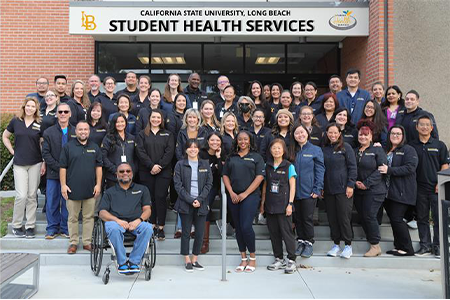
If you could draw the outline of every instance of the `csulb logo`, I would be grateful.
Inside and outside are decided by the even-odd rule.
[[[337,14],[330,18],[329,23],[329,25],[333,28],[337,30],[348,30],[355,27],[357,23],[357,22],[356,18],[351,15],[353,11],[346,10],[341,14]]]
[[[84,30],[95,30],[97,26],[96,27],[95,18],[93,15],[87,15],[83,10],[82,12],[82,25],[80,25],[86,29]]]

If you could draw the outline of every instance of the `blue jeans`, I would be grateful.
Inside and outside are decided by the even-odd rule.
[[[232,203],[230,196],[227,193],[228,204],[228,208],[231,213],[234,223],[236,231],[236,238],[240,252],[246,252],[247,248],[250,253],[255,253],[255,233],[252,226],[255,213],[259,203],[260,199],[259,194],[253,193],[242,201],[236,204]]]
[[[134,242],[133,249],[129,256],[129,263],[139,265],[144,254],[147,248],[147,245],[153,233],[153,229],[151,224],[147,222],[141,222],[135,230],[130,232],[137,237]],[[115,250],[118,264],[121,265],[125,264],[127,260],[126,254],[126,250],[123,243],[124,239],[124,234],[126,230],[115,221],[106,221],[105,224],[105,228],[107,235]]]
[[[68,234],[68,227],[67,223],[68,219],[68,211],[66,205],[66,200],[62,198],[60,181],[52,179],[47,179],[47,183],[46,196],[47,197],[46,210],[47,224],[46,231],[49,235],[61,233]]]

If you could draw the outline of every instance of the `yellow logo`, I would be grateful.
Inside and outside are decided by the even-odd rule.
[[[87,15],[83,10],[82,12],[82,27],[84,27],[86,31],[87,30],[95,30],[97,26],[96,25],[94,21],[95,21],[95,17],[92,15]]]

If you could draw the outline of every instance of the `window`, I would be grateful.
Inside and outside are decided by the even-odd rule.
[[[269,45],[251,44],[246,46],[246,54],[245,73],[249,74],[253,73],[264,74],[278,74],[285,73],[285,44],[271,44]]]
[[[204,44],[204,72],[208,74],[224,74],[243,73],[243,44]]]
[[[100,43],[98,49],[98,58],[97,56],[98,70],[98,74],[107,73],[125,73],[131,70],[138,74],[144,74],[149,72],[149,65],[147,60],[149,53],[149,45],[147,44],[112,43]]]
[[[189,74],[195,72],[201,72],[201,44],[151,44],[151,74],[169,74],[173,73],[182,74]]]
[[[338,48],[336,44],[289,44],[288,47],[287,61],[288,65],[288,73],[300,74],[315,74],[338,73]]]

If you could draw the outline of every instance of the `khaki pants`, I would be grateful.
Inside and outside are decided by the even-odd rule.
[[[79,241],[79,215],[82,210],[82,240],[83,246],[90,245],[94,223],[95,198],[91,198],[84,200],[67,200],[68,220],[68,227],[70,238],[69,244],[78,245]]]
[[[37,164],[26,166],[22,166],[14,165],[13,170],[16,195],[15,199],[12,223],[14,228],[21,228],[25,213],[26,211],[26,221],[25,228],[35,228],[37,201],[36,196],[40,181],[40,171],[42,162]]]

